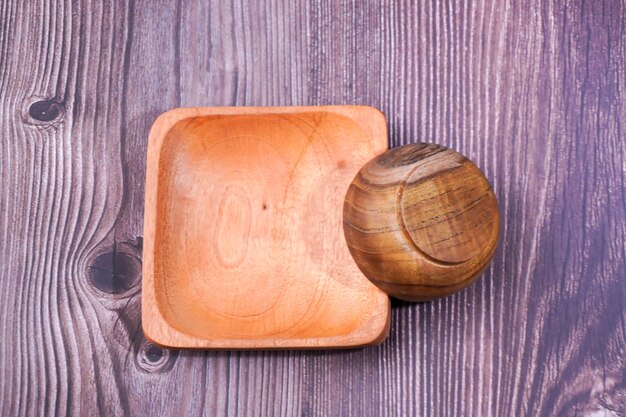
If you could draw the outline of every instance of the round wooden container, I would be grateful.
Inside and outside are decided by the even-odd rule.
[[[484,270],[494,253],[499,237],[499,212],[494,194],[486,178],[474,164],[459,153],[445,147],[433,144],[412,144],[389,150],[364,165],[352,182],[345,198],[343,213],[344,232],[349,249],[359,268],[373,283],[393,297],[409,301],[424,301],[454,293],[469,285]]]

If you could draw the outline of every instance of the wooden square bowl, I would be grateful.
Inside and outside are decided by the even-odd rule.
[[[157,344],[174,347],[217,348],[307,348],[359,346],[380,343],[388,333],[390,308],[389,297],[365,278],[351,258],[342,229],[342,208],[347,189],[362,165],[388,148],[385,117],[374,108],[353,106],[327,106],[323,107],[227,107],[175,109],[160,116],[152,127],[148,148],[143,265],[142,319],[145,336]]]

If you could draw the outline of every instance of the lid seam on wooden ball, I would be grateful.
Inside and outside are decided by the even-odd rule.
[[[399,229],[407,240],[407,241],[416,251],[429,260],[434,263],[444,265],[442,266],[457,265],[467,261],[457,262],[448,262],[444,260],[438,259],[428,254],[423,250],[419,246],[415,241],[409,232],[408,228],[406,225],[404,211],[401,204],[407,182],[414,172],[421,167],[416,163],[426,158],[422,158],[415,162],[416,166],[408,172],[404,179],[403,179],[399,185],[396,200],[396,214],[398,223],[400,227]],[[420,184],[421,179],[415,182]]]

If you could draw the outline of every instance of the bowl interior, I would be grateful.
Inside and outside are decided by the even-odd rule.
[[[163,138],[158,164],[154,253],[154,287],[157,307],[167,324],[183,334],[204,339],[283,339],[331,338],[354,334],[378,319],[378,328],[385,324],[378,317],[389,301],[360,272],[349,254],[342,231],[342,204],[347,189],[355,173],[376,151],[370,135],[351,118],[336,113],[320,111],[284,114],[207,115],[185,118],[172,126]]]

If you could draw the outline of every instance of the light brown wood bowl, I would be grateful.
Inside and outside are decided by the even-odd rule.
[[[388,149],[385,117],[374,108],[350,106],[323,107],[213,108],[176,109],[160,115],[150,133],[147,167],[142,293],[142,322],[146,337],[161,345],[176,347],[214,348],[307,348],[360,346],[379,343],[388,333],[390,309],[389,297],[364,277],[351,257],[343,232],[342,217],[344,198],[354,176],[366,162]]]

